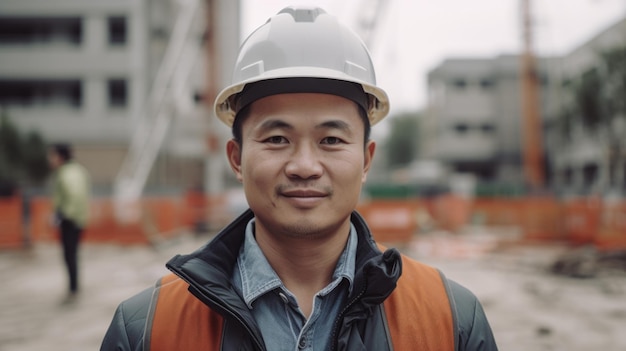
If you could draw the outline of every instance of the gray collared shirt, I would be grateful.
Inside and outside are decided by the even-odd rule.
[[[259,327],[268,350],[307,350],[316,351],[329,349],[332,329],[336,318],[352,287],[355,271],[357,237],[355,227],[351,224],[349,238],[346,247],[340,257],[332,277],[332,282],[315,295],[312,311],[308,319],[302,314],[295,297],[284,285],[265,257],[255,239],[254,232],[254,218],[247,225],[244,244],[240,251],[232,280],[233,285],[250,309]]]

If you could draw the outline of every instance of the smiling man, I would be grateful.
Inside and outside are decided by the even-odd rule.
[[[319,8],[286,8],[249,36],[240,49],[232,84],[221,92],[215,101],[216,115],[232,129],[233,137],[226,145],[227,158],[234,173],[243,186],[250,209],[225,228],[207,245],[188,255],[178,255],[166,264],[173,273],[163,278],[154,286],[120,304],[102,345],[103,350],[459,350],[497,350],[492,333],[479,302],[471,292],[446,278],[437,270],[400,255],[396,249],[386,250],[375,243],[364,220],[355,210],[377,146],[369,137],[370,127],[386,116],[389,108],[387,95],[377,86],[369,54],[359,38]]]

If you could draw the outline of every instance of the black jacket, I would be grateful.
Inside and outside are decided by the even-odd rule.
[[[254,319],[243,301],[231,286],[230,280],[244,237],[246,225],[254,216],[248,210],[228,226],[208,244],[189,255],[177,255],[168,262],[166,266],[189,284],[189,291],[205,304],[224,317],[224,327],[222,341],[222,350],[265,350],[263,339]],[[336,319],[331,337],[333,350],[393,350],[382,303],[393,292],[402,269],[400,254],[394,249],[381,253],[374,241],[363,219],[355,211],[351,219],[358,234],[358,243],[356,259],[354,285],[348,303]],[[444,278],[451,303],[455,325],[455,341],[457,350],[497,350],[491,330],[478,301],[471,292],[457,284]],[[145,328],[153,289],[148,289],[122,303],[118,308],[103,342],[101,350],[143,350]]]

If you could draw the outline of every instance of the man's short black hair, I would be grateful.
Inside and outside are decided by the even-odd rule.
[[[52,148],[53,152],[57,154],[64,162],[66,162],[72,159],[73,155],[72,149],[70,145],[66,143],[57,143],[52,146]]]

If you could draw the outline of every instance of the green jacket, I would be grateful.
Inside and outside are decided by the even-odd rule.
[[[71,220],[80,227],[85,227],[88,221],[89,209],[90,185],[89,175],[84,167],[73,161],[69,161],[57,169],[54,175],[53,182],[53,201],[54,209],[64,218]]]

